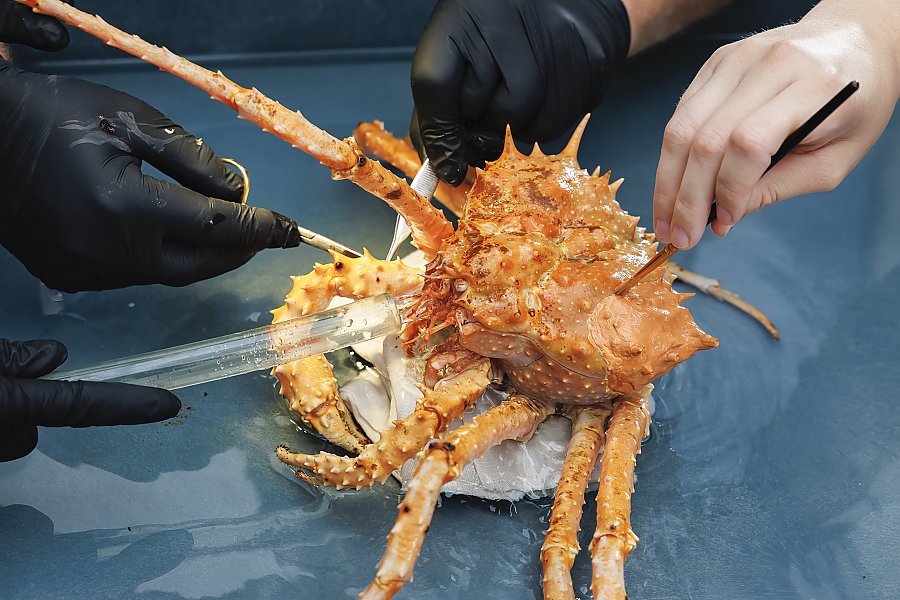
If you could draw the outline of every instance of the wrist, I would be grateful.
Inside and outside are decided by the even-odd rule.
[[[623,0],[590,0],[589,5],[588,22],[593,23],[595,32],[605,47],[609,66],[621,65],[630,55],[632,39],[632,32],[630,18]]]
[[[730,2],[732,0],[622,0],[629,19],[630,31],[630,51],[629,56],[633,56],[650,47],[668,38],[685,27],[711,14]]]

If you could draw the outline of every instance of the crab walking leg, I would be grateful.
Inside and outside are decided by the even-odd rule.
[[[311,273],[293,278],[293,288],[286,298],[283,306],[273,311],[273,323],[295,318],[324,310],[335,296],[361,298],[383,293],[396,296],[419,289],[422,282],[421,272],[396,260],[389,263],[375,258],[366,250],[361,258],[351,258],[332,252],[333,264],[317,265]],[[330,362],[322,355],[316,355],[277,367],[272,371],[282,386],[280,392],[288,401],[291,411],[299,415],[302,420],[324,436],[327,440],[352,452],[359,453],[369,441],[356,424],[339,393]]]
[[[601,472],[597,497],[597,528],[591,541],[592,565],[592,591],[595,600],[625,600],[624,565],[626,556],[635,546],[638,540],[630,525],[631,496],[634,490],[634,470],[642,439],[647,435],[650,418],[645,398],[653,386],[648,386],[638,395],[621,397],[615,401],[606,436],[606,442],[601,462]]]
[[[755,307],[735,293],[721,287],[719,281],[688,270],[670,261],[666,264],[668,272],[681,281],[723,302],[730,304],[758,321],[770,334],[776,340],[780,340],[780,334],[770,319]]]
[[[400,504],[398,518],[387,538],[387,548],[378,568],[375,579],[360,595],[361,599],[390,598],[408,581],[412,580],[412,571],[417,559],[442,486],[459,475],[464,465],[481,456],[487,450],[507,439],[528,440],[538,426],[555,408],[554,403],[537,401],[520,396],[514,396],[450,433],[445,439],[432,445],[426,452],[410,483],[405,498]]]
[[[428,200],[410,188],[408,184],[376,161],[367,159],[352,140],[339,140],[312,124],[298,111],[292,111],[254,89],[243,88],[219,72],[214,73],[173,53],[164,47],[158,47],[110,25],[100,18],[81,11],[59,0],[16,0],[39,13],[55,17],[115,47],[154,65],[207,92],[211,98],[223,102],[238,112],[240,116],[273,133],[317,159],[331,169],[335,178],[348,179],[386,202],[404,217],[412,230],[415,244],[430,257],[434,256],[442,240],[452,234],[452,227],[440,211],[433,207]]]
[[[572,432],[554,500],[549,527],[541,552],[544,575],[543,579],[544,599],[549,600],[576,600],[570,573],[575,557],[580,549],[577,539],[586,489],[598,455],[603,443],[604,428],[611,409],[604,406],[592,406],[575,410]]]
[[[412,458],[431,440],[443,434],[450,422],[456,419],[480,397],[489,384],[490,361],[484,359],[450,379],[442,380],[434,389],[426,390],[425,395],[411,414],[404,419],[396,421],[393,428],[383,432],[378,442],[368,445],[357,457],[345,457],[323,452],[315,455],[293,453],[286,446],[280,446],[276,451],[278,458],[285,463],[298,468],[297,476],[310,483],[331,485],[339,489],[353,488],[359,489],[384,482],[390,474]]]
[[[421,166],[421,161],[416,151],[409,141],[405,139],[401,140],[385,130],[382,121],[360,123],[354,131],[353,136],[362,151],[392,165],[400,170],[408,177],[413,178]],[[467,180],[456,188],[443,182],[439,183],[434,196],[445,206],[458,216],[462,216],[471,184],[473,180],[467,176]],[[470,175],[474,175],[474,171],[470,169]]]

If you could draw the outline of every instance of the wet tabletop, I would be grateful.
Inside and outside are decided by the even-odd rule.
[[[895,408],[900,346],[895,305],[900,292],[899,207],[894,181],[900,165],[900,129],[895,123],[854,173],[836,191],[785,203],[744,219],[724,241],[708,235],[697,249],[678,256],[684,266],[716,278],[766,312],[780,328],[784,341],[775,342],[753,321],[713,299],[699,296],[688,302],[699,324],[720,339],[720,348],[698,355],[659,381],[654,432],[639,459],[633,524],[641,540],[626,566],[626,580],[634,598],[894,598],[900,585],[897,557],[900,534],[900,413]],[[38,450],[25,459],[0,466],[0,596],[7,598],[351,598],[369,582],[395,514],[399,490],[395,484],[357,493],[331,494],[302,485],[275,462],[272,449],[281,442],[309,452],[325,447],[317,438],[296,431],[267,374],[254,374],[182,391],[180,416],[164,424],[87,430],[42,430]],[[265,323],[297,274],[328,258],[314,249],[266,251],[235,273],[178,290],[158,286],[66,296],[64,315],[42,316],[36,281],[6,253],[0,253],[0,334],[13,339],[57,337],[70,347],[69,367],[228,333]],[[385,253],[394,221],[390,209],[346,182],[334,182],[317,162],[233,116],[228,109],[169,76],[145,67],[87,68],[78,74],[137,94],[195,132],[221,154],[243,161],[253,177],[251,202],[286,213],[306,226],[354,246]],[[551,501],[489,502],[459,497],[442,500],[415,571],[415,580],[398,598],[539,598],[540,548]],[[583,166],[601,165],[627,180],[618,197],[628,211],[648,217],[661,131],[679,95],[714,46],[687,42],[635,61],[591,121],[581,153]],[[348,135],[358,121],[380,118],[395,132],[405,133],[411,106],[408,88],[409,55],[384,53],[351,59],[301,58],[219,65],[236,81],[254,85],[335,134]],[[583,552],[573,568],[576,588],[586,598],[590,564]],[[587,548],[595,504],[589,500],[581,542]]]

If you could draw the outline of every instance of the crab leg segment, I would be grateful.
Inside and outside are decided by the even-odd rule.
[[[353,136],[362,151],[394,166],[399,169],[408,177],[413,178],[421,166],[421,161],[416,151],[408,139],[399,139],[384,129],[384,125],[380,120],[369,123],[360,123],[354,131]],[[462,216],[466,201],[466,196],[474,177],[474,170],[470,170],[470,175],[463,184],[457,187],[451,186],[444,182],[440,182],[435,192],[435,197],[445,206],[458,216]]]
[[[625,557],[635,546],[638,540],[630,525],[631,496],[634,490],[634,470],[642,439],[647,435],[650,419],[644,395],[638,396],[624,396],[617,400],[613,407],[603,455],[601,461],[602,466],[597,497],[597,527],[591,543],[592,563],[592,590],[595,600],[625,600],[624,567]],[[646,387],[642,394],[650,392]]]
[[[575,557],[580,549],[577,539],[587,485],[603,443],[604,428],[611,409],[604,406],[592,406],[575,410],[572,433],[555,497],[547,534],[541,550],[541,557],[544,573],[543,582],[544,598],[548,600],[576,600],[570,573]]]
[[[361,298],[383,293],[400,295],[417,289],[422,284],[421,273],[397,260],[392,262],[375,259],[367,250],[362,257],[353,259],[332,252],[333,264],[317,265],[311,273],[293,278],[294,285],[283,306],[273,311],[274,323],[324,310],[335,296]],[[282,386],[280,392],[288,401],[291,410],[300,416],[302,420],[319,432],[329,441],[353,452],[361,452],[369,441],[356,425],[339,393],[331,365],[323,355],[316,355],[277,367],[272,371]]]
[[[520,396],[514,396],[455,430],[442,441],[434,444],[427,450],[410,483],[406,496],[400,505],[398,518],[388,537],[387,549],[378,567],[375,579],[359,596],[364,599],[390,598],[408,581],[412,580],[412,571],[418,556],[442,486],[459,475],[465,464],[479,457],[488,449],[508,439],[527,440],[538,426],[554,409],[554,404],[536,401]]]
[[[670,261],[666,265],[668,272],[681,281],[721,301],[729,304],[753,318],[763,326],[775,340],[780,340],[780,334],[770,319],[758,309],[735,293],[723,288],[718,280],[704,276],[686,269]]]
[[[348,179],[385,201],[405,218],[411,229],[417,246],[430,257],[435,254],[442,240],[452,234],[452,226],[428,200],[411,189],[405,180],[396,176],[377,162],[366,158],[353,141],[339,140],[312,124],[298,111],[291,111],[255,89],[246,89],[227,78],[220,72],[214,73],[173,53],[164,47],[158,47],[110,25],[98,16],[87,14],[59,0],[17,0],[39,13],[55,17],[115,47],[154,65],[207,92],[211,98],[223,102],[238,112],[240,116],[273,133],[317,159],[331,169],[335,178]]]
[[[376,482],[380,483],[423,448],[430,440],[443,434],[450,422],[456,419],[482,395],[489,383],[490,362],[482,358],[474,365],[451,378],[443,380],[433,389],[427,390],[414,412],[404,419],[396,421],[393,428],[383,432],[378,442],[368,445],[357,457],[345,457],[323,452],[315,455],[295,454],[282,445],[275,452],[281,461],[298,468],[297,476],[310,483],[331,485],[339,489],[369,487]]]

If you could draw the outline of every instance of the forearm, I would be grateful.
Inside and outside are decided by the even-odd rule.
[[[900,96],[900,4],[895,0],[860,0],[850,3],[840,0],[823,0],[817,5],[801,20],[800,24],[807,24],[818,28],[824,33],[830,31],[846,31],[847,24],[853,24],[859,28],[858,35],[836,34],[832,46],[837,49],[845,46],[851,53],[856,50],[855,46],[862,44],[873,45],[878,51],[878,71],[887,79],[891,80],[895,95]]]
[[[661,42],[690,24],[715,12],[731,0],[623,0],[631,26],[631,43],[629,55],[632,56],[657,43]]]

